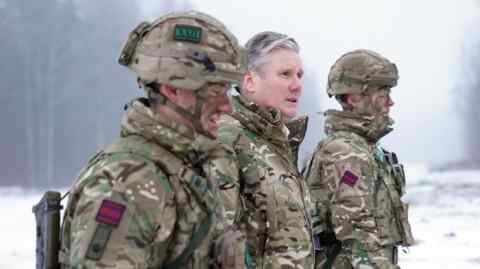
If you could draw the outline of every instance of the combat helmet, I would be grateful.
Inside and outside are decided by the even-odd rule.
[[[218,20],[204,13],[193,11],[187,12],[173,12],[159,18],[152,23],[142,22],[131,32],[120,54],[119,63],[129,68],[137,75],[139,86],[144,89],[149,97],[153,95],[163,103],[185,116],[190,118],[196,130],[205,133],[200,123],[200,111],[206,97],[202,95],[203,91],[209,83],[223,83],[239,85],[246,70],[246,51],[241,47],[233,34]],[[152,93],[151,83],[166,84],[178,88],[194,91],[198,98],[197,106],[192,113],[171,102],[160,93]]]
[[[363,49],[359,49],[347,53],[343,55],[335,62],[331,68],[328,76],[327,93],[329,97],[351,93],[362,93],[371,88],[393,87],[397,85],[398,77],[398,71],[396,65],[384,57],[374,51]]]

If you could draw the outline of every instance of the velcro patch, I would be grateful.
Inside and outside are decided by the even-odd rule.
[[[102,204],[99,209],[96,216],[96,220],[97,222],[102,223],[109,225],[118,226],[122,218],[124,212],[126,208],[126,206],[120,203],[116,202],[106,199],[102,200]]]
[[[359,177],[352,172],[348,170],[346,171],[345,171],[342,177],[340,182],[348,185],[351,187],[353,187],[356,183],[358,181]]]
[[[174,32],[174,40],[181,41],[185,41],[195,43],[200,43],[202,35],[202,28],[194,26],[188,25],[175,25]]]

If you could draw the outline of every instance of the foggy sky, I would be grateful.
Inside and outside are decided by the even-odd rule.
[[[395,120],[394,132],[382,140],[382,144],[398,153],[404,161],[437,164],[465,158],[462,128],[464,128],[459,104],[462,96],[456,92],[462,77],[462,63],[471,32],[480,21],[480,4],[470,0],[460,1],[451,0],[445,1],[426,0],[422,1],[407,0],[331,1],[276,1],[272,0],[218,1],[197,0],[192,2],[196,9],[210,14],[222,20],[239,39],[242,44],[255,33],[266,30],[274,30],[288,34],[297,39],[302,47],[302,55],[307,72],[315,72],[320,88],[303,90],[318,92],[319,105],[325,109],[338,107],[334,99],[328,99],[325,92],[326,78],[330,67],[341,54],[357,48],[367,48],[379,52],[397,64],[400,75],[399,85],[393,89],[392,97],[396,103],[392,110],[392,116]],[[158,1],[142,0],[144,15],[150,18],[158,17],[156,8]]]

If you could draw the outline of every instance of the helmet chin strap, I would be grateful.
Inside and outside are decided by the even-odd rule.
[[[204,86],[200,89],[193,91],[196,98],[193,114],[190,110],[186,109],[171,101],[163,94],[154,90],[154,89],[148,86],[144,85],[145,89],[148,93],[148,97],[156,100],[159,104],[164,105],[170,108],[181,115],[185,118],[191,122],[195,132],[201,134],[210,138],[214,138],[203,126],[201,122],[202,108],[206,101],[206,95],[205,97],[206,87]]]
[[[201,122],[202,110],[203,107],[206,102],[206,97],[201,93],[205,93],[204,88],[201,89],[195,92],[196,100],[196,102],[194,112],[192,118],[193,128],[194,126],[195,131],[201,134],[210,138],[214,139],[216,138],[209,133],[207,131],[204,127]]]

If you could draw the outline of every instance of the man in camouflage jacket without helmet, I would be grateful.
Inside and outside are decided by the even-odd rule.
[[[120,56],[120,63],[137,73],[139,85],[145,90],[148,98],[136,99],[129,104],[122,120],[120,137],[90,160],[73,185],[64,218],[60,257],[63,268],[119,268],[123,269],[170,268],[243,268],[244,249],[218,247],[228,245],[223,242],[234,235],[223,222],[223,206],[219,201],[217,186],[222,184],[213,164],[204,160],[222,153],[215,141],[218,129],[217,121],[222,113],[232,111],[225,91],[233,84],[237,84],[242,77],[245,69],[242,58],[243,51],[232,34],[217,20],[205,14],[195,12],[170,13],[151,23],[142,23],[133,30]]]
[[[297,107],[302,88],[301,79],[303,72],[301,61],[298,55],[298,46],[294,39],[282,34],[271,32],[264,32],[256,35],[247,43],[248,69],[244,79],[240,96],[232,96],[233,113],[222,117],[219,134],[220,140],[234,150],[234,154],[223,160],[217,160],[225,175],[238,174],[241,193],[240,197],[242,208],[232,209],[235,223],[241,231],[246,233],[248,253],[247,261],[251,268],[313,268],[314,260],[309,212],[311,205],[310,198],[306,184],[297,169],[293,150],[298,150],[298,144],[302,141],[306,126],[306,119],[295,120],[294,124],[301,127],[288,129],[286,125],[292,123],[291,119],[296,115]]]
[[[355,50],[340,57],[330,70],[328,81],[328,95],[336,97],[342,106],[342,111],[331,110],[326,112],[325,130],[328,137],[320,142],[314,153],[307,175],[307,179],[315,205],[314,216],[314,234],[320,245],[317,251],[316,268],[373,268],[377,269],[400,268],[397,264],[398,254],[397,246],[410,246],[413,242],[407,215],[408,205],[401,200],[405,192],[405,178],[403,167],[398,161],[395,154],[385,150],[378,145],[379,140],[391,131],[392,120],[389,116],[389,109],[393,104],[390,95],[391,88],[396,85],[398,78],[397,67],[385,58],[374,52],[367,50]]]

